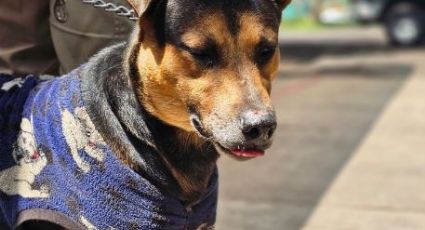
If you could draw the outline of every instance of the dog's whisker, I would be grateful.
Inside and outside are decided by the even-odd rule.
[[[177,99],[174,98],[170,100],[165,102],[164,104],[167,105],[169,105],[177,100]]]

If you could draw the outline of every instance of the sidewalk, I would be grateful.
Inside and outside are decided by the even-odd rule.
[[[324,41],[331,42],[336,45],[339,44],[353,44],[360,43],[378,46],[386,46],[386,36],[384,28],[381,26],[372,25],[374,26],[362,27],[353,27],[333,29],[323,29],[327,32],[314,31],[289,31],[284,29],[280,31],[279,38],[280,42],[284,43],[294,41],[301,43],[310,44],[322,44]]]
[[[423,64],[425,60],[425,55],[418,53],[408,61],[416,62],[416,68],[414,73],[404,86],[389,104],[357,150],[325,194],[314,212],[304,226],[305,230],[378,229],[395,229],[399,230],[414,229],[425,229],[425,68]]]

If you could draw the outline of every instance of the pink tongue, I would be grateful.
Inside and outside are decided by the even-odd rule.
[[[231,151],[235,156],[247,158],[252,158],[261,157],[265,155],[265,152],[260,150],[233,150]]]

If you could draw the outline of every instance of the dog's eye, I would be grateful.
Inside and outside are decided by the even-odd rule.
[[[192,56],[197,61],[203,66],[210,68],[214,67],[217,64],[218,60],[217,55],[214,49],[212,48],[207,48],[209,49],[200,50],[190,49],[189,52]]]
[[[274,54],[276,50],[276,46],[268,45],[262,45],[257,48],[257,51],[255,55],[255,60],[258,65],[262,66],[266,64],[271,58]]]
[[[180,44],[180,47],[184,50],[188,52],[198,63],[204,67],[209,68],[211,68],[217,65],[219,61],[218,52],[215,45],[211,42],[208,42],[208,43],[203,46],[205,47],[200,47],[194,48],[196,47],[190,47],[184,44]]]

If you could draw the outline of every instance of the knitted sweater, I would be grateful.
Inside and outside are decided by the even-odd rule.
[[[84,101],[81,95],[81,81],[77,70],[67,75],[43,82],[31,75],[22,80],[14,80],[8,75],[0,75],[0,229],[14,228],[28,220],[46,220],[70,229],[208,229],[212,227],[215,221],[217,194],[217,173],[213,175],[207,192],[198,204],[188,211],[178,199],[164,192],[122,163],[97,131],[86,110]]]

